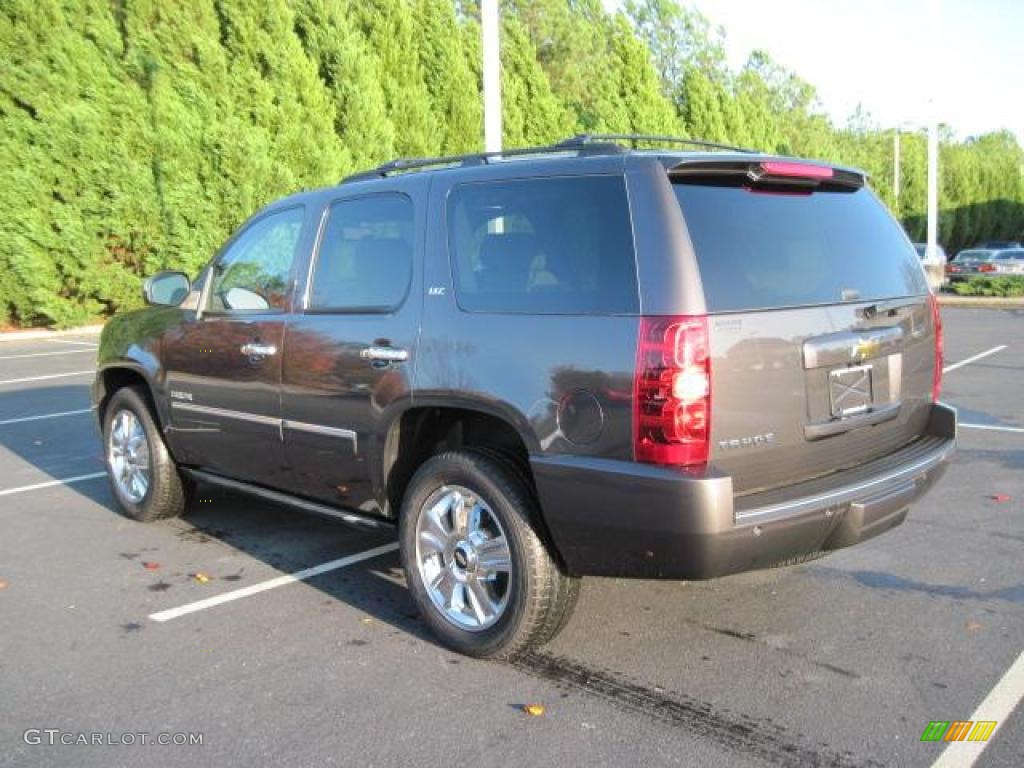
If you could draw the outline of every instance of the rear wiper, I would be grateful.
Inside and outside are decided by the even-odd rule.
[[[859,311],[865,319],[869,319],[873,318],[879,314],[891,314],[900,309],[907,307],[920,305],[924,303],[924,299],[920,297],[904,297],[875,303],[864,307]]]

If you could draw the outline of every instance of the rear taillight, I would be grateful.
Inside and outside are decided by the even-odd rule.
[[[960,267],[956,265],[951,264],[947,264],[944,270],[948,273],[956,273],[960,272]]]
[[[933,294],[928,297],[932,316],[935,351],[932,388],[932,402],[937,402],[940,395],[944,361],[943,356],[944,341],[942,323],[938,298]]]
[[[995,266],[991,264],[986,263],[979,266],[977,271],[987,273],[995,271]]]
[[[707,318],[703,316],[641,317],[634,385],[634,454],[637,461],[664,465],[689,466],[705,464],[708,460],[711,416],[711,372]]]

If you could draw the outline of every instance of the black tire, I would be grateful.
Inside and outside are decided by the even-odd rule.
[[[558,591],[552,602],[550,616],[544,633],[535,639],[533,646],[541,646],[554,639],[570,621],[576,606],[581,588],[581,579],[567,574],[563,569]],[[520,480],[524,487],[528,488],[532,497],[536,499],[528,471],[519,460],[505,452],[485,447],[472,448],[473,452],[486,455],[501,463]],[[546,535],[544,539],[551,552],[550,537]]]
[[[504,461],[486,452],[467,450],[442,453],[425,462],[411,479],[403,501],[399,528],[401,555],[411,594],[426,624],[444,645],[457,652],[476,657],[508,658],[551,639],[568,619],[578,588],[578,581],[563,574],[545,544],[539,530],[539,510],[534,496],[520,475]],[[511,566],[507,584],[507,602],[502,613],[492,626],[473,630],[457,626],[431,599],[417,563],[417,523],[430,496],[446,485],[462,486],[480,497],[500,524],[508,544]]]
[[[189,484],[182,478],[173,459],[167,449],[160,430],[148,406],[144,392],[139,387],[123,387],[115,392],[105,410],[103,428],[104,454],[106,466],[112,489],[122,511],[128,517],[141,522],[148,522],[178,516],[186,510]],[[148,449],[149,479],[148,487],[141,499],[135,500],[129,498],[116,481],[111,463],[111,429],[117,415],[123,411],[130,411],[142,428]]]

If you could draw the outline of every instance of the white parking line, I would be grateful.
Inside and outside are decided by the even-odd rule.
[[[22,493],[45,488],[63,485],[67,485],[106,476],[106,472],[93,473],[48,481],[31,485],[8,489],[0,489],[0,496],[4,496]]]
[[[78,371],[54,374],[32,377],[28,377],[4,380],[0,380],[0,385],[30,382],[66,377],[84,375],[88,374],[91,375],[95,373],[94,369],[83,371]]]
[[[89,413],[94,409],[90,408],[81,409],[54,413],[0,420],[0,426],[35,421],[81,414]]]
[[[974,362],[990,355],[994,354],[1007,348],[1007,345],[1000,345],[998,346],[983,352],[951,365],[944,367],[943,373],[947,373]]]
[[[997,721],[995,729],[986,741],[977,741],[951,742],[932,766],[932,768],[968,768],[976,763],[985,748],[993,739],[1014,709],[1024,697],[1024,653],[1023,651],[971,716],[972,722],[985,721]]]
[[[324,573],[346,567],[397,550],[399,543],[393,542],[352,555],[320,564],[303,570],[191,603],[175,608],[151,614],[148,618],[157,622],[165,622],[172,619],[293,583],[306,580]]]
[[[82,349],[66,350],[51,352],[36,353],[18,354],[14,355],[0,356],[0,360],[6,360],[30,358],[44,357],[75,354],[90,353],[95,353],[93,348]]]
[[[983,430],[992,431],[999,431],[1013,433],[1024,433],[1024,428],[976,424],[959,422],[958,426],[962,428]]]
[[[73,340],[55,339],[46,339],[47,342],[53,343],[75,345],[82,345],[95,348],[99,346],[98,344],[90,342],[86,342]]]

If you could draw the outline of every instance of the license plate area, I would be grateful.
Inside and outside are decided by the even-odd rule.
[[[872,364],[866,364],[857,366],[835,369],[829,372],[829,389],[831,413],[833,418],[843,418],[868,411],[873,403]]]

